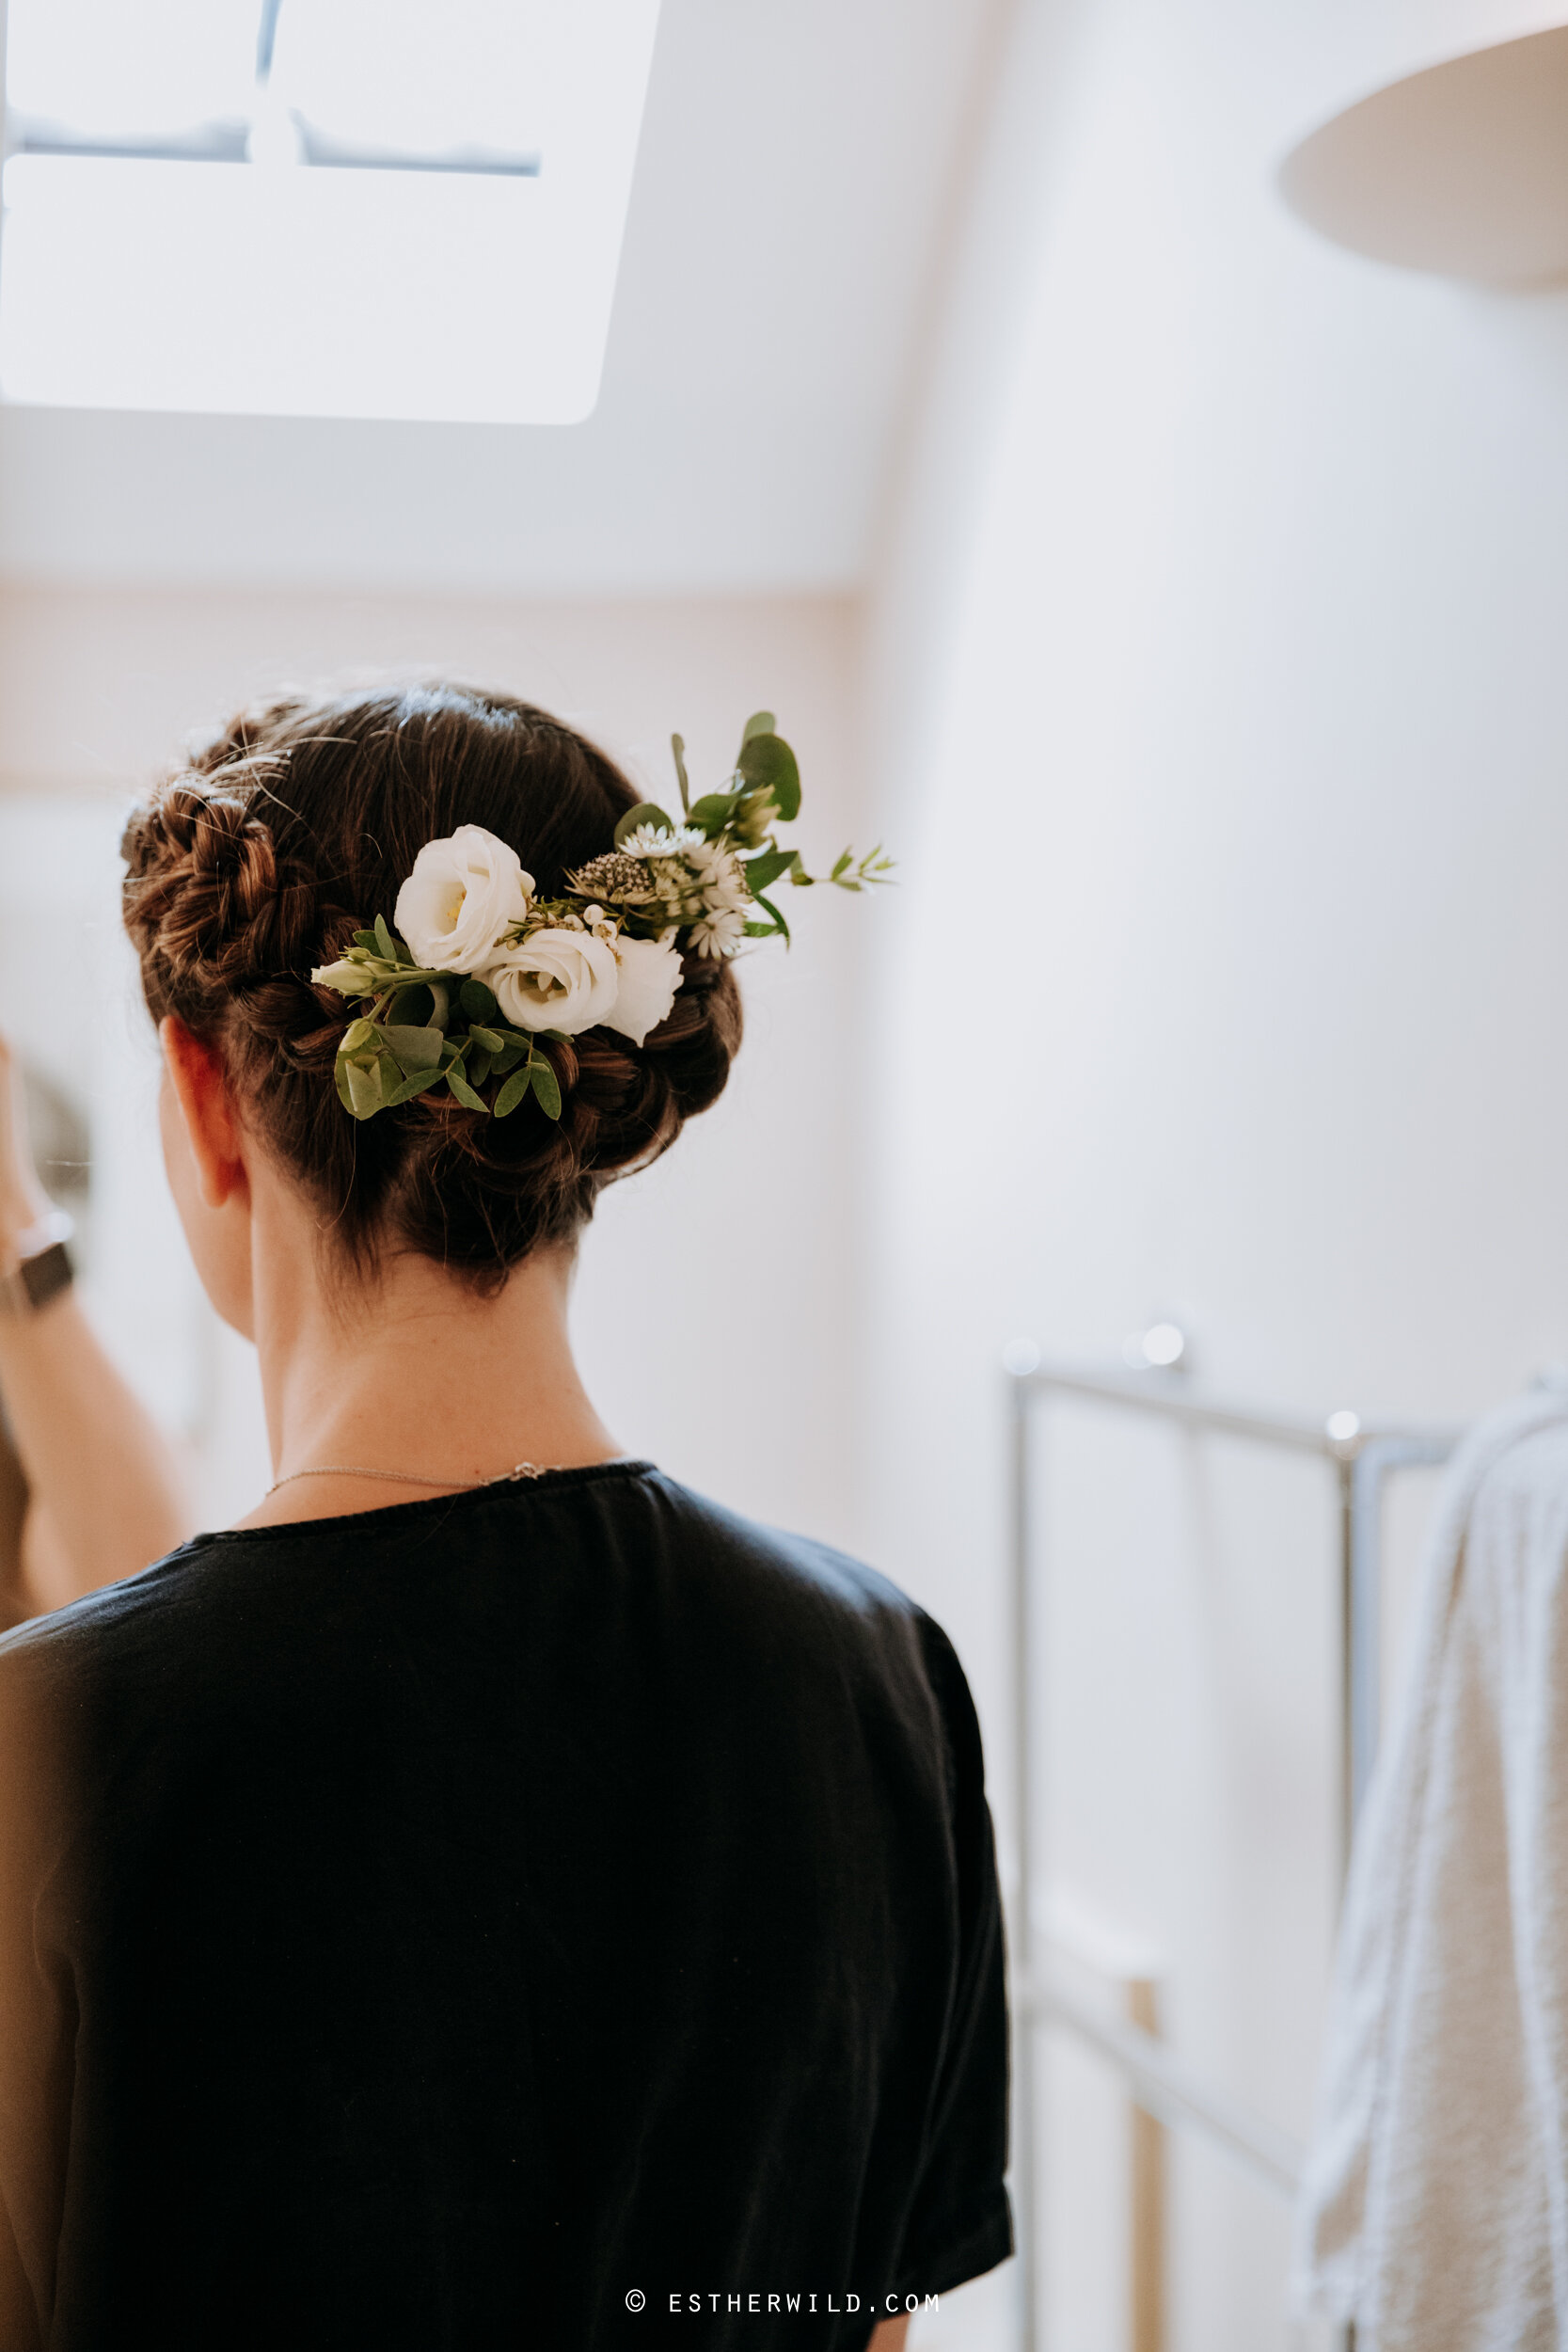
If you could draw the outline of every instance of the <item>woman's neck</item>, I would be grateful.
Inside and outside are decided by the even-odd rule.
[[[571,1351],[566,1317],[573,1253],[563,1247],[534,1253],[494,1296],[484,1296],[434,1262],[413,1253],[387,1254],[374,1275],[325,1279],[316,1250],[296,1233],[261,1232],[252,1263],[255,1325],[275,1477],[285,1482],[239,1524],[260,1526],[368,1510],[497,1477],[524,1462],[542,1468],[581,1466],[615,1458],[620,1452],[582,1389]],[[403,1472],[420,1483],[293,1474],[329,1467]]]

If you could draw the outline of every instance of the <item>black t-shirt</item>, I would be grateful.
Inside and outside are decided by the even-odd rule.
[[[945,2291],[1007,2254],[1006,2026],[1000,1917],[977,1727],[961,1671],[941,1629],[883,1579],[819,1545],[757,1529],[634,1462],[325,1520],[200,1537],[141,1575],[0,1640],[0,2328],[6,2348],[332,2346],[395,2352],[520,2345],[562,2352],[638,2345],[859,2347],[892,2303]]]

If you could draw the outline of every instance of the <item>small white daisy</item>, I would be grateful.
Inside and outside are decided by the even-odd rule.
[[[710,842],[698,834],[683,850],[684,863],[705,887],[731,881],[738,872],[737,862],[731,851],[717,842]]]
[[[692,952],[716,959],[733,954],[744,941],[746,917],[738,908],[725,908],[707,913],[691,928],[689,945]]]
[[[694,828],[681,827],[668,833],[647,823],[636,828],[621,845],[621,854],[641,859],[666,859],[689,856],[693,848],[704,849],[707,847],[705,836]]]

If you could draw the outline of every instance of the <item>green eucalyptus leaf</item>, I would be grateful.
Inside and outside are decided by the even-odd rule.
[[[553,1120],[559,1120],[562,1111],[562,1099],[558,1078],[552,1066],[546,1057],[538,1057],[529,1064],[528,1073],[536,1098],[546,1116]]]
[[[459,992],[459,1001],[462,1010],[472,1022],[487,1022],[494,1016],[497,1009],[497,1000],[491,989],[484,982],[472,978],[464,979]]]
[[[349,1066],[340,1055],[335,1064],[334,1075],[337,1090],[346,1109],[353,1115],[356,1116],[349,1083],[348,1073]]]
[[[376,947],[384,960],[394,965],[400,961],[392,935],[383,916],[379,914],[375,918],[373,929]]]
[[[470,1026],[469,1034],[471,1039],[485,1051],[493,1054],[500,1051],[505,1041],[501,1034],[491,1028],[483,1025],[476,1020]]]
[[[424,1027],[440,1026],[435,1016],[435,991],[428,983],[419,982],[395,990],[388,1008],[388,1019],[393,1025]]]
[[[752,715],[745,723],[742,739],[742,750],[752,738],[764,735],[773,735],[776,731],[776,721],[773,712],[760,711]]]
[[[780,737],[769,731],[751,736],[743,743],[737,768],[748,786],[765,786],[777,805],[782,822],[792,822],[799,815],[801,794],[800,773],[793,750]]]
[[[387,1046],[400,1067],[400,1075],[407,1076],[417,1070],[434,1070],[439,1066],[443,1041],[441,1030],[426,1025],[417,1026],[387,1024],[382,1032]]]
[[[353,933],[353,944],[372,953],[379,952],[379,941],[377,933],[373,929],[361,929]]]
[[[465,1074],[471,1085],[477,1089],[485,1084],[492,1073],[493,1057],[489,1051],[478,1050],[470,1055],[465,1065]]]
[[[438,1068],[413,1071],[388,1096],[386,1106],[391,1107],[413,1098],[437,1084],[443,1074]]]
[[[346,1076],[350,1109],[357,1120],[365,1120],[374,1115],[384,1104],[379,1061],[367,1067],[357,1062],[350,1061],[342,1065]]]
[[[768,887],[791,868],[798,859],[798,851],[774,850],[764,853],[742,862],[742,869],[753,897]]]
[[[740,796],[736,793],[705,795],[692,804],[689,814],[690,823],[702,829],[709,839],[716,838],[733,818]]]
[[[683,812],[689,812],[690,803],[688,773],[685,763],[685,745],[683,738],[677,733],[671,736],[672,747],[681,799]]]
[[[531,1073],[528,1067],[513,1071],[499,1089],[493,1106],[493,1116],[499,1118],[507,1117],[523,1100],[530,1091]]]
[[[515,1032],[510,1032],[505,1035],[500,1050],[494,1057],[492,1067],[495,1072],[509,1072],[528,1050],[528,1041]]]
[[[614,849],[620,850],[627,836],[642,825],[649,825],[662,831],[673,831],[673,821],[662,808],[649,802],[642,802],[625,813],[616,825],[613,837]]]
[[[448,1086],[453,1096],[464,1107],[483,1113],[486,1107],[483,1102],[465,1077],[460,1067],[454,1063],[446,1073]]]
[[[756,903],[773,919],[778,930],[785,939],[786,945],[790,943],[790,933],[787,926],[775,905],[766,897],[759,894],[754,894]]]
[[[376,1035],[375,1025],[371,1020],[361,1017],[353,1022],[345,1032],[339,1049],[340,1055],[354,1056]]]

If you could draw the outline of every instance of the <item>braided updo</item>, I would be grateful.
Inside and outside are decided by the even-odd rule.
[[[134,811],[124,835],[124,913],[153,1020],[173,1014],[221,1054],[245,1121],[317,1201],[337,1242],[362,1262],[388,1245],[412,1248],[494,1288],[533,1249],[575,1235],[606,1183],[656,1158],[722,1090],[742,1031],[739,994],[728,965],[688,956],[672,1014],[640,1046],[603,1027],[546,1046],[562,1085],[562,1117],[551,1123],[531,1099],[504,1120],[465,1109],[443,1091],[420,1096],[361,1124],[345,1113],[334,1085],[334,1058],[350,1012],[341,996],[309,981],[379,913],[388,913],[421,845],[474,822],[513,845],[545,898],[610,842],[617,819],[641,798],[606,755],[568,727],[517,699],[445,685],[419,686],[335,701],[286,697],[246,711]]]

